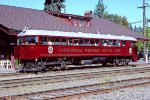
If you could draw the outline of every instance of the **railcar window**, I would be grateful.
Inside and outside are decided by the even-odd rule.
[[[45,45],[49,44],[47,42],[47,37],[45,36],[41,36],[40,39],[40,44]]]
[[[24,44],[23,38],[18,38],[17,41],[17,45]]]
[[[74,45],[79,45],[79,39],[73,39],[74,43],[73,41]]]
[[[103,44],[103,40],[99,40],[98,42],[98,46],[102,46]]]
[[[48,41],[47,44],[49,45],[53,45],[54,43],[54,37],[48,37],[47,40]]]
[[[116,40],[113,41],[113,46],[118,47],[120,47],[120,42],[122,41]]]
[[[74,26],[77,26],[77,19],[74,19]]]
[[[90,44],[90,43],[89,39],[85,39],[85,43],[84,44],[85,46],[89,46]]]
[[[136,47],[137,47],[137,43],[135,42],[133,42],[133,46]]]
[[[35,42],[38,43],[38,36],[35,36]]]
[[[103,46],[108,46],[108,40],[104,40],[103,42]]]
[[[25,37],[25,42],[26,44],[30,44],[35,43],[35,37],[31,36],[27,36],[29,37]]]
[[[55,40],[55,45],[61,45],[61,39],[58,37],[56,37]]]
[[[68,45],[73,45],[73,42],[71,38],[69,39],[68,40]]]
[[[95,46],[99,46],[99,40],[95,39]]]
[[[61,38],[62,44],[63,45],[67,45],[67,39],[65,38]]]
[[[137,43],[136,45],[136,42],[131,42],[131,47],[136,47]]]
[[[79,45],[83,46],[84,44],[84,39],[80,39],[79,44]]]
[[[91,46],[94,46],[94,39],[92,39],[90,40]]]
[[[108,46],[113,46],[113,41],[112,40],[108,40]]]
[[[126,46],[126,41],[122,41],[122,46]]]

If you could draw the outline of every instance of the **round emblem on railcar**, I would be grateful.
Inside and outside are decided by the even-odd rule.
[[[131,55],[132,51],[132,48],[129,48],[129,52]]]
[[[51,53],[53,53],[53,47],[51,46],[48,47],[48,52]]]

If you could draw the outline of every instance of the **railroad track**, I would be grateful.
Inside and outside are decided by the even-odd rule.
[[[4,77],[15,76],[20,76],[20,73],[2,73],[1,75],[0,73],[0,77]]]
[[[82,80],[86,79],[101,78],[109,75],[110,76],[115,76],[128,74],[141,73],[149,72],[150,71],[150,67],[138,68],[134,67],[136,68],[133,68],[129,69],[131,68],[124,69],[104,71],[100,71],[88,73],[84,73],[72,74],[61,75],[53,76],[37,77],[28,78],[22,79],[8,80],[0,81],[0,88],[1,90],[5,89],[9,91],[9,87],[11,89],[23,86],[30,86],[35,85],[36,82],[36,85],[50,84],[53,83],[65,82],[69,82],[73,80]],[[23,87],[25,88],[27,87]]]
[[[18,72],[14,73],[0,73],[0,77],[15,77],[19,76],[32,75],[32,73],[21,74]],[[77,69],[78,71],[78,69],[91,68],[91,67],[91,66],[90,66],[79,67],[75,66],[77,67],[70,67],[70,69]],[[98,68],[100,67],[96,65],[96,67],[95,65],[93,66],[92,67],[94,67],[94,68],[98,67]],[[143,64],[145,65],[141,65],[143,66],[147,66],[149,64]],[[137,66],[135,65],[128,65],[131,66]],[[117,67],[115,67],[111,68],[113,67],[110,68],[113,69]],[[138,66],[139,66],[139,65],[138,64]],[[106,66],[106,68],[107,68],[107,67]],[[54,71],[53,70],[53,72],[54,72]],[[49,72],[48,71],[48,73],[49,73]],[[50,71],[50,73],[51,73],[51,72]]]
[[[20,79],[6,80],[0,81],[0,88],[10,88],[23,86],[32,85],[38,84],[36,85],[45,84],[56,83],[66,81],[66,82],[68,81],[79,80],[86,79],[99,78],[104,77],[109,75],[113,76],[111,75],[115,76],[116,74],[116,76],[120,75],[129,74],[139,73],[150,72],[150,67],[147,67],[143,68],[139,68],[129,69],[119,70],[103,71],[94,72],[88,73],[72,74],[61,75],[53,76],[38,77],[26,78]]]
[[[29,100],[68,100],[72,98],[74,98],[91,95],[95,94],[106,93],[104,92],[109,92],[123,88],[137,87],[138,86],[149,85],[150,83],[150,77],[144,77],[140,78],[128,79],[122,80],[109,82],[101,83],[86,85],[79,86],[66,88],[53,90],[48,91],[44,91],[32,93],[23,94],[17,95],[13,95],[5,98],[10,98],[12,100],[22,100],[20,99]]]

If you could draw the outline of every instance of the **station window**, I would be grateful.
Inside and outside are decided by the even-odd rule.
[[[74,19],[74,26],[78,26],[77,21],[78,20]]]
[[[90,25],[89,21],[86,21],[86,27],[89,27]]]
[[[79,22],[79,26],[84,26],[84,20],[80,20]]]

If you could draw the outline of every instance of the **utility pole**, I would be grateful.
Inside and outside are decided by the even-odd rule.
[[[146,5],[145,0],[143,0],[143,6],[142,7],[138,7],[138,8],[142,8],[143,10],[143,36],[147,37],[145,36],[147,36],[146,31],[146,7],[149,7],[147,6]],[[144,42],[143,49],[144,57],[144,61],[146,61],[146,51],[147,49],[146,44],[147,44],[145,40]]]
[[[143,36],[147,36],[146,31],[146,11],[145,0],[143,0]],[[143,49],[144,51],[143,50],[144,56],[144,61],[146,61],[146,52],[147,48],[146,45],[146,41],[144,41]]]

